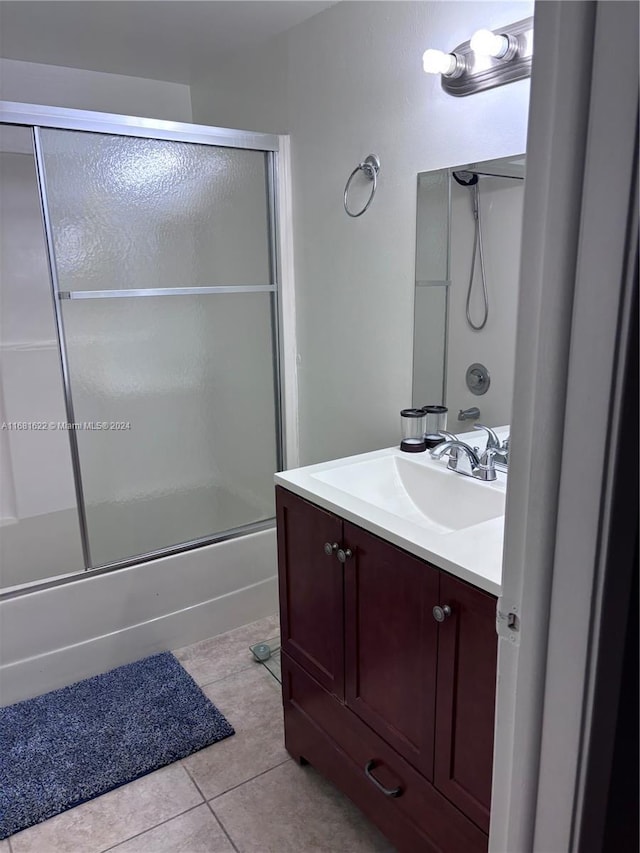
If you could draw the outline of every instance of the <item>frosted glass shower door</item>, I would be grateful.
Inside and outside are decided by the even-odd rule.
[[[104,565],[206,539],[274,517],[272,477],[278,466],[278,417],[275,347],[276,339],[266,154],[258,151],[74,131],[42,130],[40,143],[63,324],[91,566]]]
[[[66,423],[65,400],[40,203],[31,128],[1,124],[0,129],[0,590],[84,570],[84,566],[72,465]]]

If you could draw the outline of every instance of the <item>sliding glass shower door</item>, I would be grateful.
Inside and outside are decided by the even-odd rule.
[[[268,152],[110,134],[44,128],[35,132],[66,376],[67,407],[73,421],[71,438],[87,563],[93,567],[116,563],[250,526],[273,517],[272,476],[280,462],[276,290]]]
[[[57,423],[66,421],[64,391],[53,302],[51,296],[46,242],[44,238],[32,129],[24,126],[0,124],[0,590],[43,581],[52,576],[81,571],[85,569],[68,435]]]

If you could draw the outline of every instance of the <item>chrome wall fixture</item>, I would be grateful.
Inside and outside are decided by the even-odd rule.
[[[468,389],[475,395],[484,395],[489,389],[491,382],[489,371],[482,363],[473,363],[467,369],[465,377],[465,381]]]
[[[425,73],[441,74],[441,85],[444,91],[453,96],[460,97],[509,83],[530,76],[533,52],[533,16],[493,30],[482,29],[473,34],[469,40],[462,43],[449,52],[430,48],[423,55],[423,66]]]
[[[356,218],[362,215],[369,207],[375,195],[377,188],[377,178],[381,165],[378,156],[374,154],[369,154],[364,161],[358,164],[352,172],[347,180],[344,192],[343,200],[346,213],[351,217]],[[365,205],[357,213],[350,210],[348,204],[348,195],[352,180],[361,170],[363,174],[372,184],[370,195]]]

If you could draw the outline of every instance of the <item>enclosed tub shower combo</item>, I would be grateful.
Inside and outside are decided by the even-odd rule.
[[[283,467],[280,366],[277,197],[279,137],[269,135],[3,102],[0,117],[2,360],[0,393],[2,652],[2,702],[13,701],[145,654],[225,630],[275,609],[273,473]]]

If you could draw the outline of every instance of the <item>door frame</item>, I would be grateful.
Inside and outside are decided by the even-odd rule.
[[[576,850],[580,848],[594,711],[597,653],[605,620],[603,592],[613,564],[607,558],[616,490],[615,463],[623,428],[623,385],[632,337],[633,264],[637,250],[637,219],[634,215],[638,102],[638,9],[636,3],[600,2],[537,2],[534,21],[536,44],[531,87],[513,417],[503,570],[503,593],[498,606],[499,660],[490,851]],[[623,603],[632,569],[632,558],[616,567],[624,577],[617,591]],[[624,607],[615,628],[624,636]],[[611,704],[617,705],[616,690],[611,691]]]

